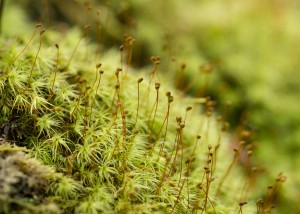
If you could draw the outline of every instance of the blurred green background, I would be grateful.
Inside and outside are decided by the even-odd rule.
[[[181,92],[193,96],[209,96],[218,102],[217,112],[223,115],[230,122],[233,136],[239,137],[238,131],[242,128],[256,135],[248,141],[256,144],[255,159],[267,168],[264,178],[275,178],[280,171],[289,177],[284,186],[276,213],[300,213],[300,160],[299,156],[300,146],[300,1],[294,0],[201,0],[169,0],[159,1],[143,0],[105,1],[43,0],[39,1],[27,0],[16,0],[7,4],[15,4],[20,9],[14,8],[16,26],[23,10],[31,20],[42,20],[48,27],[66,29],[71,26],[76,25],[83,27],[87,22],[97,24],[90,30],[89,35],[94,41],[98,41],[99,47],[104,49],[124,43],[123,35],[127,33],[135,38],[133,57],[133,67],[140,67],[151,66],[150,55],[157,55],[161,57],[160,73],[166,73]],[[4,31],[12,33],[22,29],[16,27],[11,27],[3,19],[2,26]],[[186,67],[181,71],[183,62]]]

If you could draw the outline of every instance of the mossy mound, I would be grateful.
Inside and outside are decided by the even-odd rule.
[[[76,213],[189,213],[198,212],[213,213],[248,212],[258,209],[264,212],[271,210],[277,198],[278,189],[285,178],[280,174],[273,187],[268,190],[264,198],[265,203],[256,203],[256,199],[263,196],[264,192],[261,187],[255,188],[255,181],[259,176],[260,169],[252,159],[252,147],[244,142],[231,143],[226,132],[229,124],[214,115],[215,102],[207,98],[199,98],[183,97],[170,83],[169,79],[159,72],[160,57],[151,57],[153,67],[147,71],[135,71],[130,67],[131,45],[134,41],[129,35],[125,39],[123,52],[113,49],[99,52],[96,44],[89,44],[86,34],[88,27],[83,30],[69,29],[65,34],[50,30],[43,31],[38,23],[34,29],[31,37],[22,36],[18,38],[1,36],[0,42],[1,46],[0,104],[1,132],[5,142],[25,147],[31,158],[36,158],[45,165],[53,167],[55,172],[38,163],[26,180],[27,184],[37,174],[42,183],[33,189],[29,184],[30,198],[38,191],[38,198],[44,198],[50,205],[36,201],[28,202],[19,187],[11,190],[22,196],[16,199],[25,212],[46,213],[44,207],[53,205],[53,212]],[[4,203],[6,213],[14,212],[15,207],[9,205],[11,194]],[[28,172],[28,169],[15,168],[15,174]],[[46,177],[39,172],[45,168]],[[8,182],[3,189],[13,186]],[[9,150],[20,147],[8,146]],[[247,199],[248,205],[244,204]]]

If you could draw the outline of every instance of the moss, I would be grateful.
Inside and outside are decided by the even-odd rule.
[[[1,131],[6,141],[25,147],[30,156],[55,169],[34,188],[28,185],[30,194],[41,193],[39,197],[49,198],[56,210],[60,209],[65,213],[190,213],[203,209],[207,213],[228,213],[239,209],[239,203],[247,199],[248,205],[243,207],[243,212],[252,212],[256,209],[255,202],[257,195],[251,195],[255,190],[254,180],[259,176],[252,167],[256,165],[251,159],[252,148],[238,141],[232,150],[226,122],[216,116],[213,111],[215,103],[208,98],[183,97],[172,85],[168,76],[158,74],[159,57],[152,57],[153,69],[142,71],[135,71],[130,65],[130,60],[121,60],[120,51],[116,49],[97,51],[97,44],[87,42],[86,30],[70,29],[62,34],[47,28],[45,33],[37,24],[31,37],[20,36],[20,38],[1,36],[1,67],[0,86],[1,94],[0,107]],[[277,201],[275,196],[280,185],[284,180],[284,176],[280,175],[274,189],[266,194],[263,210],[268,210]],[[125,42],[124,57],[130,55],[133,38],[128,36]],[[25,180],[29,183],[31,176],[40,178],[41,169],[46,166],[39,165]],[[7,213],[16,211],[9,203],[11,195],[4,201]],[[13,167],[12,178],[27,170]],[[21,189],[13,189],[18,194],[23,194]],[[12,186],[8,181],[4,189]],[[247,160],[243,168],[243,157]],[[261,196],[264,191],[259,188]],[[39,206],[33,202],[35,209]],[[41,203],[41,207],[49,206]]]
[[[0,179],[1,183],[0,188],[0,201],[1,205],[0,210],[1,213],[54,213],[52,214],[61,213],[59,207],[54,203],[50,195],[47,194],[48,190],[48,185],[58,180],[59,176],[52,168],[43,165],[35,159],[30,158],[24,153],[29,151],[23,147],[14,146],[10,143],[3,141],[0,146]]]

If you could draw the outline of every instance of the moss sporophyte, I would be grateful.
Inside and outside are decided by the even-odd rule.
[[[2,136],[0,146],[0,213],[146,213],[263,213],[272,211],[280,187],[285,178],[281,173],[274,184],[265,191],[255,187],[260,169],[250,157],[252,153],[252,148],[241,141],[234,149],[230,141],[230,133],[226,131],[227,123],[215,115],[214,108],[215,102],[209,98],[195,98],[182,96],[159,69],[160,57],[151,57],[153,69],[138,71],[130,66],[132,57],[134,39],[127,35],[121,49],[98,50],[98,45],[87,41],[88,24],[82,31],[71,29],[63,34],[50,29],[41,30],[38,39],[36,33],[43,25],[37,23],[30,38],[0,36],[1,73],[0,80],[0,121]],[[248,161],[244,168],[245,153]]]

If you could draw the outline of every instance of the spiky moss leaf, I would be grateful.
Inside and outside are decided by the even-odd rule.
[[[55,194],[62,197],[62,199],[66,199],[66,200],[71,198],[75,198],[75,196],[79,193],[81,186],[79,183],[70,178],[64,177],[63,176],[59,183],[55,184],[56,185],[53,187],[51,187],[55,190]]]
[[[41,117],[37,119],[37,126],[40,130],[39,135],[43,134],[42,133],[42,132],[46,132],[46,134],[50,137],[53,132],[55,133],[55,127],[58,127],[59,125],[59,121],[55,120],[51,114],[46,114]]]

